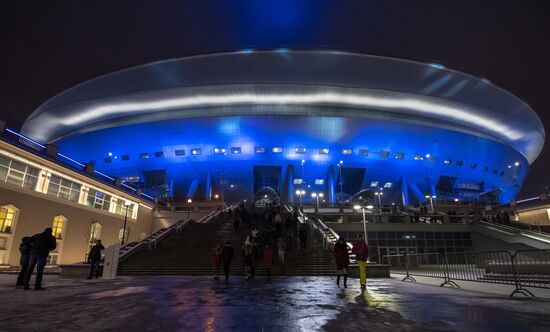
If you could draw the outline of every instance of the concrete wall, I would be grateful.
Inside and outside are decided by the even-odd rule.
[[[518,213],[519,221],[523,223],[532,224],[530,225],[550,226],[550,221],[548,213],[548,209],[546,207],[544,208],[528,211],[523,211]]]
[[[18,246],[23,236],[30,236],[43,231],[46,227],[51,227],[55,216],[62,215],[67,219],[62,240],[57,243],[61,251],[57,264],[70,264],[84,260],[85,256],[89,249],[88,244],[91,226],[96,221],[100,223],[102,228],[100,237],[105,247],[119,242],[119,231],[123,226],[125,217],[79,204],[63,200],[37,192],[9,185],[4,183],[0,183],[0,205],[14,205],[18,210],[13,229],[5,253],[8,265],[19,266],[19,255]],[[129,242],[140,240],[141,233],[150,234],[152,229],[152,210],[139,204],[137,220],[128,219],[127,227]]]
[[[520,250],[533,249],[533,248],[522,244],[516,243],[510,243],[500,240],[496,238],[485,235],[478,232],[472,232],[471,235],[473,247],[473,251],[488,251],[505,250],[513,252]]]

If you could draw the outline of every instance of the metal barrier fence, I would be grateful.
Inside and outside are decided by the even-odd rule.
[[[516,289],[509,295],[521,294],[525,296],[535,296],[525,287],[550,288],[550,250],[522,250],[512,254],[507,251],[493,251],[450,253],[445,254],[439,253],[409,254],[387,255],[382,257],[391,267],[392,273],[405,274],[403,281],[416,281],[415,276],[439,278],[444,280],[440,286],[448,285],[459,288],[459,285],[454,281],[470,281],[513,285]]]

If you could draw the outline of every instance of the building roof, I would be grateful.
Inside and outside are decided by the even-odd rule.
[[[151,63],[127,69],[86,81],[51,98],[32,113],[23,125],[22,133],[40,141],[50,142],[72,134],[125,124],[191,117],[245,115],[309,115],[361,117],[413,122],[423,125],[443,127],[501,141],[523,154],[530,163],[536,159],[542,149],[545,133],[540,119],[528,105],[507,91],[485,80],[445,68],[438,64],[427,64],[401,59],[332,51],[295,51],[282,49],[269,51],[245,51],[188,57]]]

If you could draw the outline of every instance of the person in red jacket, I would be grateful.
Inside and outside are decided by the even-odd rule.
[[[334,254],[336,259],[336,263],[338,271],[337,280],[337,285],[340,286],[340,279],[342,275],[344,279],[344,288],[347,288],[347,271],[349,264],[349,257],[347,245],[346,241],[341,237],[334,246]]]
[[[221,260],[222,246],[218,243],[212,250],[212,259],[214,271],[214,280],[219,280],[219,279],[218,275],[221,267]]]
[[[270,245],[266,243],[264,251],[263,264],[266,270],[267,276],[267,280],[270,280],[271,276],[271,269],[273,265],[273,251]]]
[[[356,260],[359,268],[360,276],[360,281],[361,289],[366,289],[366,264],[369,254],[369,249],[367,244],[364,239],[363,235],[361,234],[358,239],[353,245],[352,253],[355,254]]]

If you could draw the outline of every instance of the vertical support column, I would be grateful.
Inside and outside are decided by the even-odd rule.
[[[205,193],[205,198],[207,201],[211,201],[212,199],[212,174],[208,172],[206,180]]]
[[[295,201],[294,186],[294,166],[290,163],[287,167],[286,175],[285,177],[287,189],[286,191],[287,195],[287,200],[289,204],[293,205]]]
[[[421,203],[426,204],[427,202],[427,200],[425,196],[415,183],[409,183],[409,186],[412,192]]]
[[[196,177],[192,182],[188,190],[187,195],[188,198],[194,198],[194,197],[199,186],[199,181]]]
[[[432,198],[434,204],[436,204],[437,200],[437,194],[436,187],[434,183],[431,183],[430,187],[431,191],[431,196],[436,198]]]
[[[368,180],[367,179],[367,169],[365,169],[360,190],[362,190],[370,188],[370,184]]]
[[[401,179],[402,198],[402,200],[403,206],[408,207],[409,205],[409,201],[408,186],[407,182],[406,177],[403,176]]]
[[[168,191],[169,196],[171,199],[174,195],[174,183],[173,179],[170,179]]]
[[[327,172],[326,191],[328,195],[328,199],[330,204],[333,205],[336,203],[335,194],[335,183],[334,166],[330,165],[328,168]]]

